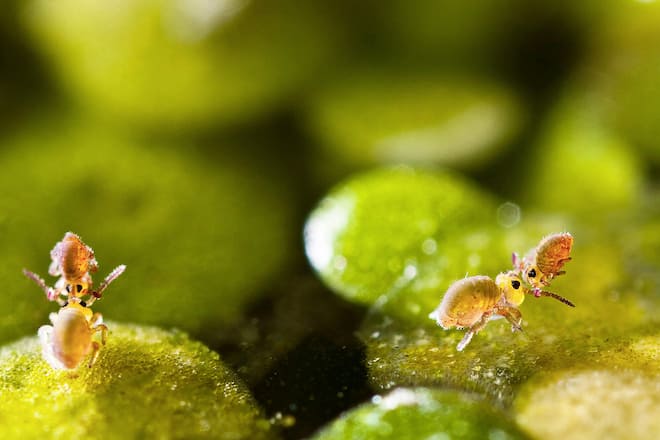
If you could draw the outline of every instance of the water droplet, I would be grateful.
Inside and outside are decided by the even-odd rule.
[[[440,433],[432,434],[432,435],[426,438],[426,440],[451,440],[451,437],[446,433],[442,432]]]
[[[471,254],[468,259],[468,265],[471,267],[475,267],[475,268],[479,266],[481,262],[481,256],[477,254]]]
[[[411,314],[416,315],[420,313],[421,311],[421,307],[419,304],[415,303],[409,303],[411,304],[407,304],[407,309]]]
[[[338,255],[333,258],[333,267],[338,271],[343,272],[347,266],[347,262],[346,258],[342,255]]]
[[[422,244],[422,250],[425,254],[430,255],[434,254],[437,250],[437,241],[432,238],[427,238]]]
[[[404,274],[405,278],[410,279],[408,280],[415,278],[417,274],[418,273],[417,268],[414,264],[409,264],[405,267],[404,272]]]
[[[506,202],[497,207],[497,221],[499,225],[506,228],[510,228],[516,225],[520,222],[521,216],[521,211],[520,207],[516,204],[511,202]]]

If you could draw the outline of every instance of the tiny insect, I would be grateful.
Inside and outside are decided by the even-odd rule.
[[[523,302],[526,295],[531,294],[537,297],[544,296],[554,298],[571,307],[576,307],[573,303],[565,298],[552,292],[547,291],[538,285],[526,284],[524,276],[519,269],[498,274],[495,280],[487,276],[479,275],[465,278],[454,282],[447,290],[440,304],[428,317],[434,320],[445,330],[453,328],[468,329],[456,348],[461,352],[469,343],[475,334],[485,327],[490,320],[502,317],[506,318],[512,326],[512,331],[521,331],[522,316],[518,308]],[[548,283],[553,277],[562,274],[557,271],[566,262],[567,254],[563,251],[555,253],[547,250],[547,239],[543,239],[536,249],[536,257],[541,256],[546,268],[550,267],[544,280]],[[553,259],[557,261],[551,267],[549,261]],[[559,259],[553,256],[559,254]]]
[[[515,270],[520,272],[525,283],[532,287],[534,295],[539,297],[543,288],[549,286],[550,282],[557,276],[565,274],[565,271],[561,270],[566,263],[571,260],[570,253],[572,249],[573,241],[573,236],[569,233],[556,233],[543,238],[538,245],[527,253],[524,258],[520,258],[516,253],[513,254],[512,259]]]
[[[51,313],[49,317],[52,324],[40,327],[38,333],[41,342],[44,359],[55,369],[76,369],[87,356],[91,355],[87,366],[91,368],[98,358],[100,347],[106,343],[107,331],[100,313],[93,313],[90,307],[95,301],[101,298],[103,292],[109,284],[123,273],[127,266],[121,264],[111,272],[100,285],[98,290],[94,290],[90,273],[97,270],[98,266],[91,248],[83,243],[77,235],[67,232],[62,241],[57,243],[51,253],[52,262],[49,271],[52,276],[62,276],[53,287],[48,287],[38,275],[24,269],[24,274],[38,284],[45,292],[49,300],[58,302],[61,306],[59,313]],[[100,342],[96,341],[93,337],[96,333],[100,333]]]
[[[105,345],[108,328],[103,322],[101,313],[95,313],[82,302],[76,302],[72,301],[64,306],[56,313],[51,313],[49,317],[52,325],[41,326],[38,331],[39,338],[42,345],[42,353],[45,359],[53,369],[75,369],[91,353],[88,367],[92,368],[98,357],[101,346]],[[93,340],[93,335],[99,331],[101,335],[101,342]]]
[[[61,276],[53,287],[47,286],[44,280],[38,275],[23,268],[24,274],[42,288],[50,301],[56,301],[62,306],[73,298],[81,298],[87,295],[92,296],[87,305],[92,304],[95,300],[101,298],[102,293],[108,286],[113,281],[125,270],[125,266],[121,265],[116,268],[106,277],[97,290],[93,289],[92,273],[98,271],[98,264],[94,255],[94,251],[81,240],[79,236],[71,232],[67,232],[61,241],[56,243],[50,254],[52,261],[48,271],[51,276]]]

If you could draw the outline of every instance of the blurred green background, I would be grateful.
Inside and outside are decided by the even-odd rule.
[[[654,1],[392,0],[115,0],[9,0],[0,12],[0,267],[6,304],[0,311],[0,343],[34,334],[55,308],[21,273],[23,266],[47,277],[50,248],[70,230],[95,249],[100,268],[96,281],[121,262],[129,267],[94,307],[110,320],[182,329],[218,352],[247,384],[263,410],[286,438],[303,438],[375,393],[401,385],[450,386],[484,395],[534,437],[551,438],[559,434],[531,427],[511,409],[518,390],[539,366],[556,368],[619,367],[620,357],[605,363],[577,339],[594,338],[601,355],[643,345],[657,360],[660,263],[660,3]],[[444,376],[430,372],[413,379],[400,359],[384,359],[381,352],[418,342],[423,328],[453,347],[459,332],[445,333],[426,318],[453,279],[480,273],[493,276],[509,267],[510,252],[525,252],[548,233],[570,230],[576,238],[575,258],[556,290],[578,304],[577,316],[550,303],[550,312],[530,308],[530,327],[539,326],[537,337],[552,335],[575,362],[551,360],[556,347],[515,346],[532,354],[507,371],[505,388],[460,379],[476,365],[469,361],[456,370],[439,357]],[[494,342],[515,340],[498,322],[482,332],[496,334]],[[369,343],[376,332],[389,342]],[[649,368],[644,354],[638,368]]]

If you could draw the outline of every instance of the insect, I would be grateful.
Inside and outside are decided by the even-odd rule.
[[[95,313],[82,302],[72,301],[64,306],[56,313],[51,313],[49,317],[52,325],[41,326],[38,331],[39,338],[42,345],[42,352],[45,360],[55,369],[74,369],[79,366],[83,359],[92,353],[87,366],[91,368],[98,358],[101,346],[105,345],[108,328],[103,323],[101,313]],[[101,332],[101,342],[93,340],[93,334]]]
[[[107,331],[100,313],[93,313],[90,306],[101,297],[108,285],[124,272],[126,265],[121,265],[116,268],[106,277],[97,290],[94,290],[90,273],[97,270],[98,266],[92,249],[83,243],[77,235],[67,232],[62,240],[56,244],[51,253],[52,262],[48,272],[54,276],[62,276],[53,287],[48,287],[38,275],[24,269],[24,274],[38,284],[45,292],[49,300],[58,302],[61,306],[59,313],[51,313],[49,317],[52,324],[40,327],[38,333],[42,346],[43,357],[54,369],[73,369],[79,366],[83,359],[92,354],[88,364],[91,368],[98,357],[100,348],[106,343]],[[93,336],[100,332],[100,342],[94,340]]]
[[[524,275],[519,269],[498,274],[495,280],[487,276],[479,275],[465,278],[454,282],[447,290],[440,304],[428,317],[434,320],[445,330],[453,328],[468,329],[456,348],[460,352],[467,346],[475,334],[485,327],[490,320],[502,317],[506,318],[512,326],[512,331],[521,331],[522,316],[518,308],[523,302],[526,295],[532,294],[537,297],[544,296],[554,298],[571,307],[576,307],[573,303],[560,295],[544,290],[537,285],[526,284]],[[537,255],[541,255],[548,260],[553,253],[546,250],[545,238],[536,249]],[[548,271],[543,273],[547,282],[560,273]],[[561,268],[566,261],[554,265],[552,269]],[[568,257],[562,252],[559,257],[564,260]]]
[[[103,292],[108,286],[113,281],[125,270],[125,266],[121,265],[116,268],[106,277],[97,290],[94,291],[91,273],[98,271],[98,264],[95,258],[92,248],[83,243],[79,236],[71,232],[67,232],[61,241],[56,243],[50,254],[52,261],[48,271],[51,276],[61,276],[53,287],[49,287],[41,277],[34,273],[25,269],[22,272],[41,287],[50,301],[56,301],[62,306],[74,297],[79,298],[89,295],[88,305],[92,304],[95,300],[100,298]]]
[[[539,244],[528,252],[524,258],[520,258],[515,252],[512,257],[514,269],[520,272],[526,284],[532,287],[535,296],[539,296],[543,288],[549,285],[552,280],[557,276],[565,274],[565,271],[561,270],[566,263],[571,260],[570,254],[573,243],[573,236],[569,233],[555,233],[547,236],[541,240]]]

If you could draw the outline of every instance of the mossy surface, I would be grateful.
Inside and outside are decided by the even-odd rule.
[[[306,251],[312,265],[327,285],[349,301],[376,306],[393,318],[416,323],[428,321],[428,315],[438,304],[442,294],[452,282],[468,275],[484,274],[493,277],[511,267],[512,251],[526,252],[545,234],[563,229],[567,224],[565,219],[548,217],[537,222],[531,221],[521,228],[512,228],[519,220],[519,208],[514,204],[499,204],[493,196],[478,189],[462,177],[444,170],[428,170],[406,167],[379,168],[355,175],[329,192],[309,217],[305,231]],[[514,209],[513,219],[506,219],[501,207]]]
[[[208,152],[192,143],[181,146],[189,148],[187,156],[181,156],[172,148],[178,145],[144,144],[85,122],[54,118],[3,142],[2,162],[6,168],[0,179],[3,195],[0,199],[0,237],[5,244],[0,273],[12,286],[5,299],[13,305],[0,313],[0,340],[7,341],[32,332],[42,323],[51,308],[41,290],[20,273],[23,266],[38,273],[51,285],[56,279],[47,275],[49,252],[66,231],[73,231],[95,250],[101,268],[93,277],[97,284],[118,264],[127,264],[126,272],[112,284],[95,307],[109,318],[178,327],[197,335],[206,335],[209,341],[220,336],[221,330],[239,321],[246,304],[257,297],[263,286],[286,265],[292,238],[292,200],[286,183],[257,161],[248,161],[233,147],[232,153]]]
[[[57,2],[34,0],[25,7],[25,19],[36,43],[50,60],[65,89],[88,108],[120,120],[123,124],[155,127],[165,130],[199,128],[231,123],[255,117],[278,106],[303,83],[312,78],[335,50],[340,27],[330,25],[329,13],[322,4],[287,0],[246,2],[239,0],[198,2],[194,1],[146,0],[92,3],[78,0]]]
[[[3,403],[0,409],[0,436],[9,439],[58,439],[79,438],[102,439],[151,438],[268,439],[276,437],[267,421],[263,419],[252,398],[233,372],[224,366],[217,354],[179,332],[168,332],[154,328],[109,322],[109,336],[97,362],[90,370],[85,364],[72,371],[55,371],[42,359],[40,343],[36,337],[26,338],[0,349],[0,399]]]
[[[523,333],[512,333],[510,325],[504,320],[491,321],[461,353],[455,350],[464,332],[460,330],[444,330],[428,319],[408,322],[401,321],[386,308],[373,307],[360,333],[367,346],[367,362],[371,381],[377,388],[388,389],[396,386],[447,385],[478,392],[487,396],[499,406],[509,407],[520,386],[538,373],[580,366],[585,368],[605,365],[611,368],[629,368],[641,371],[653,367],[647,356],[634,349],[637,340],[654,334],[657,329],[657,304],[646,300],[624,269],[623,257],[616,243],[604,244],[603,236],[587,234],[581,235],[577,227],[572,229],[576,238],[572,261],[565,266],[567,274],[554,280],[550,290],[566,297],[576,304],[575,309],[548,298],[528,297],[520,307],[523,317]],[[438,291],[435,296],[438,304],[444,292]]]
[[[498,411],[476,396],[453,391],[439,390],[424,388],[399,388],[383,396],[374,396],[371,403],[364,404],[345,414],[313,437],[314,440],[350,439],[360,440],[383,439],[411,440],[418,439],[522,439],[527,438],[504,413]]]
[[[634,439],[647,440],[657,439],[660,434],[660,420],[657,416],[657,412],[660,407],[660,373],[657,367],[645,373],[616,370],[571,370],[542,375],[524,387],[515,403],[518,423],[533,437],[541,440],[562,438],[568,440],[589,438]],[[660,359],[658,352],[660,341],[657,335],[653,338],[649,339],[644,343],[650,345],[654,354],[652,359],[656,366]],[[648,354],[647,347],[642,350]]]
[[[329,159],[355,167],[381,163],[431,163],[472,168],[484,163],[501,151],[521,128],[523,121],[521,104],[514,92],[499,84],[479,79],[432,73],[404,72],[386,68],[340,73],[338,79],[312,98],[308,120],[309,129],[325,147],[324,153]]]
[[[309,217],[305,231],[306,251],[311,263],[326,283],[338,293],[351,301],[370,304],[383,296],[397,295],[401,298],[402,314],[415,313],[420,304],[420,292],[436,289],[441,284],[468,271],[484,270],[490,262],[479,257],[488,250],[493,253],[492,237],[489,233],[495,221],[496,205],[493,198],[479,190],[461,177],[445,171],[428,171],[404,167],[379,169],[357,175],[332,190]]]

